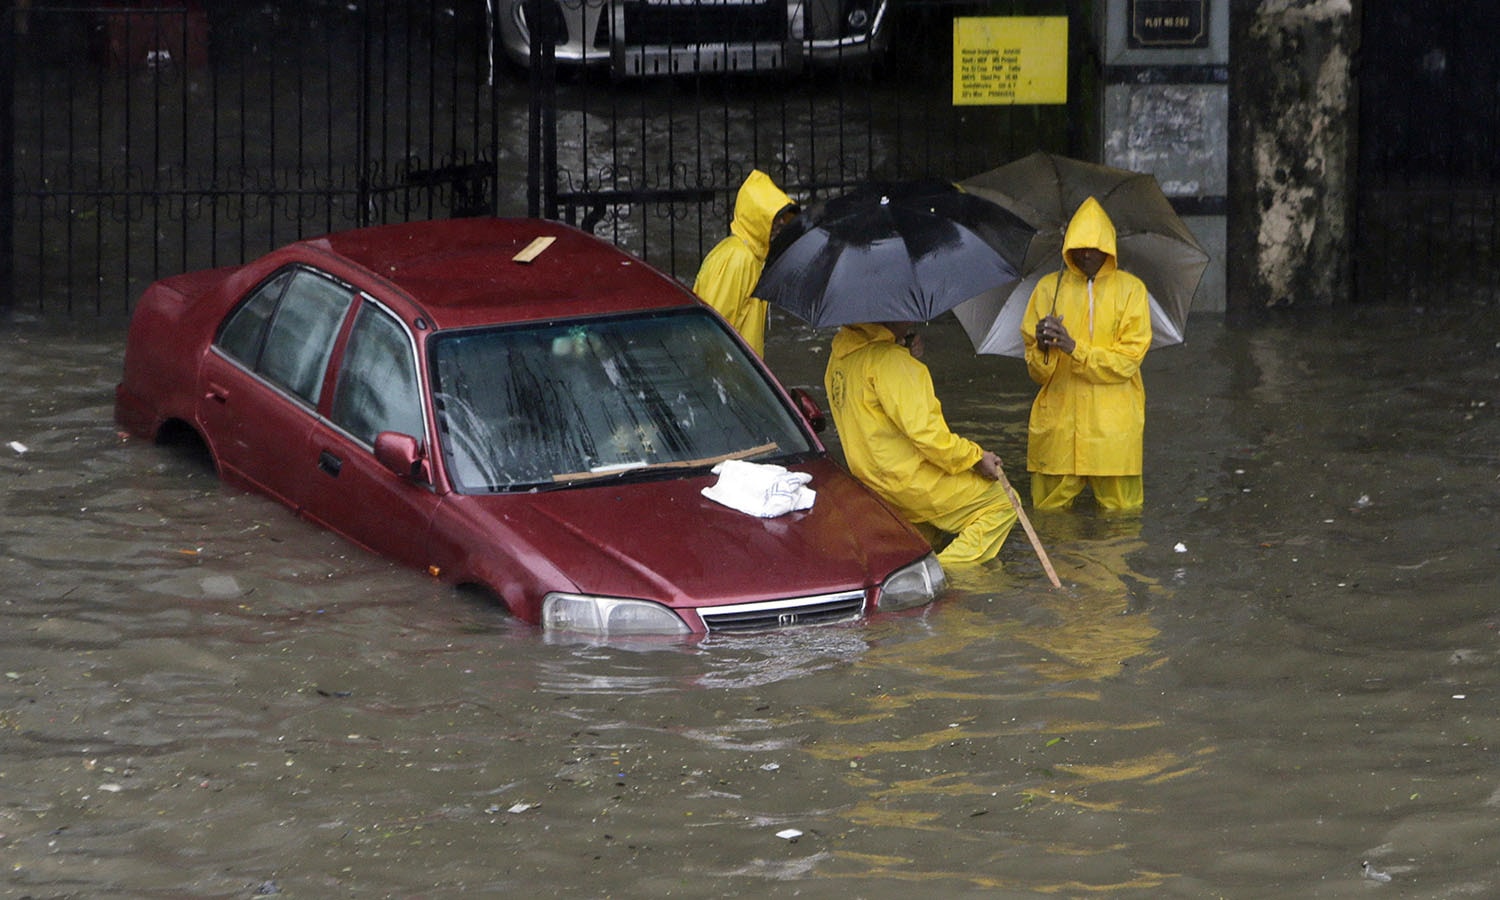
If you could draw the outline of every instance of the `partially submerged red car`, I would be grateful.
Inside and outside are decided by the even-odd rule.
[[[246,265],[169,277],[149,287],[134,311],[116,403],[116,418],[131,434],[156,440],[188,428],[205,444],[223,480],[264,493],[371,551],[492,594],[519,618],[555,631],[600,634],[673,634],[770,629],[847,620],[928,603],[944,588],[943,573],[923,538],[827,455],[814,430],[821,413],[805,394],[794,399],[720,318],[671,278],[591,235],[552,221],[489,218],[424,222],[361,229],[298,242]],[[771,464],[811,476],[812,507],[764,519],[704,497],[726,459]]]

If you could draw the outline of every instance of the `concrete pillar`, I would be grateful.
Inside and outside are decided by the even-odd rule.
[[[1107,165],[1154,174],[1181,217],[1213,258],[1192,303],[1194,312],[1223,312],[1226,308],[1226,223],[1228,183],[1229,63],[1230,57],[1228,0],[1106,0],[1096,7],[1096,26],[1103,66],[1102,145],[1100,159]]]
[[[1269,307],[1326,306],[1351,300],[1355,190],[1356,96],[1353,57],[1359,34],[1357,0],[1230,0],[1230,49],[1234,59],[1229,87],[1233,99],[1229,141],[1228,313],[1231,319],[1251,317]]]

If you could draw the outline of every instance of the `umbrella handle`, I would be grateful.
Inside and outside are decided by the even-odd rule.
[[[997,466],[998,479],[1007,494],[1040,561],[1054,588],[1061,588],[1061,583],[1050,560],[1021,504],[1020,498],[1006,477],[1002,469]]]
[[[1066,263],[1063,269],[1058,269],[1054,288],[1054,292],[1049,315],[1056,315],[1056,309],[1061,280],[1066,267]],[[1049,350],[1043,349],[1043,361],[1046,362],[1050,354]],[[1056,584],[1056,580],[1054,576],[1054,582],[1055,586],[1061,586]],[[1041,545],[1037,544],[1039,552]]]

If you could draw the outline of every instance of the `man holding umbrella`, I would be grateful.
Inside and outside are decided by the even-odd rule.
[[[797,216],[798,206],[763,172],[757,169],[751,172],[738,191],[729,233],[705,256],[693,286],[694,293],[721,314],[759,356],[764,356],[768,303],[751,295],[763,270],[771,242],[781,228]]]
[[[845,324],[834,337],[824,380],[830,407],[850,471],[890,503],[931,540],[950,534],[953,538],[937,555],[943,565],[979,563],[995,557],[1018,517],[1000,479],[1000,461],[996,455],[953,433],[946,423],[926,365],[918,360],[922,348],[911,322]]]
[[[1087,485],[1104,510],[1138,510],[1143,504],[1142,470],[1145,393],[1139,367],[1153,339],[1147,288],[1139,278],[1118,268],[1115,226],[1098,201],[1089,196],[1074,213],[1064,236],[1062,255],[1065,269],[1041,279],[1032,293],[1020,328],[1029,376],[1040,385],[1030,416],[1027,451],[1034,506],[1039,509],[1066,509]]]

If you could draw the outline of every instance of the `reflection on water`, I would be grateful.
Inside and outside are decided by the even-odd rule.
[[[648,692],[759,686],[837,669],[857,662],[869,645],[869,628],[828,627],[771,635],[715,635],[685,644],[675,639],[659,641],[639,640],[601,645],[591,644],[570,636],[547,636],[545,641],[572,651],[550,660],[538,682],[540,688],[557,691]]]
[[[1187,345],[1147,357],[1147,507],[1138,518],[1109,518],[1090,508],[1032,517],[1065,586],[1054,591],[1019,528],[994,564],[954,576],[954,590],[933,607],[860,625],[669,645],[600,645],[547,639],[473,599],[367,556],[259,498],[222,489],[199,462],[119,437],[109,417],[121,337],[10,326],[0,334],[0,478],[6,480],[0,529],[0,829],[5,893],[20,896],[614,896],[909,896],[915,886],[935,896],[1334,897],[1382,887],[1412,898],[1500,894],[1496,821],[1500,618],[1494,608],[1500,365],[1492,315],[1466,314],[1462,332],[1397,314],[1363,311],[1238,334],[1195,322]],[[955,323],[936,322],[927,339],[937,390],[955,427],[997,449],[1024,498],[1024,415],[1032,390],[1014,361],[973,357]],[[768,359],[787,381],[820,392],[828,336],[774,321]],[[1391,882],[1364,877],[1364,860]]]
[[[847,786],[861,798],[835,816],[845,829],[940,835],[958,846],[987,844],[1010,863],[1003,872],[989,867],[945,866],[931,856],[843,854],[833,871],[856,880],[934,879],[972,888],[1072,892],[1085,883],[1066,873],[1081,864],[1093,870],[1089,890],[1157,889],[1173,877],[1165,872],[1142,872],[1106,862],[1110,849],[1044,839],[1045,852],[1016,868],[1012,856],[1034,853],[1037,843],[1008,836],[1020,817],[1070,815],[1111,819],[1152,813],[1151,806],[1124,797],[1199,770],[1157,713],[1111,709],[1104,683],[1163,664],[1149,610],[1154,581],[1132,570],[1129,556],[1141,547],[1139,520],[1060,515],[1037,526],[1054,540],[1049,551],[1063,576],[1064,589],[1053,590],[1036,574],[1009,574],[1014,556],[1029,546],[1007,548],[1005,564],[954,572],[955,595],[927,614],[924,628],[873,646],[860,668],[880,685],[877,692],[838,697],[834,705],[812,711],[830,733],[805,749],[831,766],[848,765]],[[950,859],[968,858],[958,849]]]
[[[1159,633],[1151,621],[1152,596],[1161,594],[1154,579],[1133,572],[1130,557],[1146,547],[1137,535],[1139,522],[1127,522],[1114,529],[1115,536],[1054,542],[1055,565],[1065,586],[1042,603],[1026,626],[1019,630],[1016,637],[1044,651],[1048,656],[1037,665],[1037,674],[1052,681],[1093,680],[1117,676],[1125,666],[1156,665],[1160,660],[1151,660],[1152,642]],[[1050,535],[1066,534],[1073,529],[1066,523],[1051,521],[1070,514],[1052,514],[1038,517]]]

